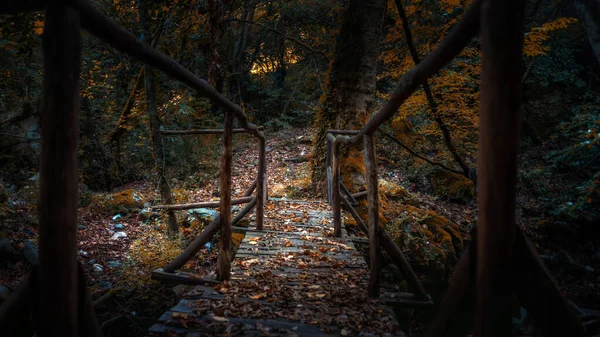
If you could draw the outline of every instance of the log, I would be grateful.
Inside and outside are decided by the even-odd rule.
[[[544,332],[544,336],[567,336],[582,337],[586,335],[583,325],[574,309],[563,295],[540,259],[532,245],[521,231],[516,231],[515,250],[513,254],[513,265],[515,269],[513,273],[516,294],[521,304],[534,319],[534,325],[539,327]]]
[[[221,215],[218,215],[202,232],[178,257],[163,268],[164,272],[171,273],[178,269],[182,267],[201,250],[204,246],[216,233],[220,229],[221,223]]]
[[[132,33],[121,27],[113,20],[109,18],[99,11],[86,0],[66,0],[67,3],[78,11],[82,19],[83,27],[92,34],[104,41],[113,47],[123,52],[136,58],[147,65],[154,67],[160,70],[170,77],[182,82],[197,91],[202,95],[209,98],[214,102],[228,111],[232,112],[239,122],[241,127],[247,130],[259,139],[264,139],[264,135],[255,124],[249,123],[248,118],[241,108],[233,103],[220,93],[206,81],[198,77],[182,66],[165,54],[152,48],[139,39]]]
[[[442,41],[437,48],[433,51],[420,63],[407,72],[400,81],[398,87],[393,93],[390,99],[382,108],[379,112],[374,115],[360,131],[359,133],[352,137],[344,136],[337,141],[349,144],[358,144],[363,141],[364,134],[372,134],[384,123],[393,117],[398,110],[401,104],[420,86],[429,78],[454,59],[479,31],[481,0],[475,0],[466,12],[461,19]]]
[[[343,182],[340,182],[340,186],[343,192],[352,204],[356,204],[358,203],[357,201],[352,194],[348,189]]]
[[[259,139],[259,156],[258,160],[257,181],[257,187],[256,196],[257,200],[256,207],[256,227],[259,231],[263,228],[264,214],[264,206],[266,202],[267,195],[266,194],[266,162],[265,151],[266,145],[264,139]]]
[[[177,210],[185,210],[197,208],[215,208],[221,206],[221,201],[209,201],[207,202],[194,203],[184,204],[162,205],[152,206],[149,208],[154,209]],[[250,202],[255,197],[249,196],[245,196],[247,197],[237,198],[231,200],[231,205],[236,205]]]
[[[368,193],[367,191],[362,191],[355,193],[351,194],[352,198],[356,199],[354,200],[361,198],[366,197]]]
[[[340,135],[355,135],[359,133],[359,130],[327,130],[327,133],[335,134]]]
[[[81,42],[79,15],[75,9],[64,5],[46,5],[43,44],[44,67],[43,90],[40,117],[42,128],[42,151],[40,165],[39,218],[39,288],[40,294],[39,309],[41,314],[38,331],[49,336],[74,337],[78,335],[78,316],[77,227],[78,152],[80,99],[80,64]]]
[[[333,145],[332,178],[332,186],[331,190],[332,194],[332,205],[333,217],[334,231],[333,235],[336,237],[341,237],[342,233],[341,222],[341,205],[340,182],[340,170],[341,164],[340,147],[339,143],[334,141],[332,147]]]
[[[193,135],[218,135],[223,134],[224,130],[222,129],[192,129],[188,130],[161,130],[160,132],[164,135],[172,136]],[[241,128],[232,129],[232,133],[247,133],[248,130]],[[262,130],[265,128],[259,125],[258,130]]]
[[[236,215],[231,222],[232,227],[234,226],[245,216],[253,209],[257,202],[257,198],[255,196],[252,201],[247,204],[244,209],[240,210]]]
[[[482,59],[478,153],[478,215],[476,281],[476,319],[474,336],[509,336],[512,332],[513,283],[512,260],[516,229],[515,208],[517,173],[517,158],[519,138],[521,102],[520,88],[523,32],[524,1],[485,0],[481,9]]]
[[[192,274],[181,272],[165,272],[162,268],[158,268],[152,272],[152,279],[153,279],[168,283],[180,284],[195,285],[204,285],[213,286],[221,282],[213,278],[205,277],[197,277]]]
[[[475,272],[476,258],[475,256],[477,247],[476,242],[476,234],[472,233],[473,240],[469,242],[458,263],[453,274],[448,288],[444,296],[432,323],[426,332],[425,337],[458,336],[464,336],[472,329],[475,315]]]
[[[380,230],[380,242],[383,249],[394,263],[400,268],[410,287],[416,289],[416,295],[419,299],[430,300],[429,297],[418,278],[412,269],[401,250],[385,230]],[[359,215],[346,198],[342,198],[342,203],[345,209],[349,211],[356,221],[360,229],[369,237],[369,229]]]
[[[368,289],[369,297],[375,298],[379,297],[381,277],[381,262],[380,258],[381,254],[380,240],[379,205],[378,180],[374,137],[371,135],[364,135],[364,158],[366,166],[366,171],[368,191],[368,207],[369,229],[370,273]],[[337,194],[338,202],[340,197],[339,188],[339,176],[336,190],[335,180],[334,181],[334,198]],[[334,166],[336,161],[336,156],[334,150]]]
[[[253,182],[244,193],[243,195],[244,197],[249,196],[253,193],[256,188],[257,184],[257,180],[254,180]]]
[[[231,111],[226,111],[224,127],[225,131],[223,135],[223,147],[220,164],[220,202],[221,224],[221,233],[219,243],[219,253],[217,263],[217,278],[221,281],[229,281],[230,275],[232,258],[231,243],[231,179],[233,148],[232,144],[233,114]],[[257,192],[263,188],[260,179],[258,179]],[[259,167],[259,172],[262,170]]]

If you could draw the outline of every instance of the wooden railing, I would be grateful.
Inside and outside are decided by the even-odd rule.
[[[333,131],[327,134],[329,160],[327,168],[328,183],[334,216],[335,233],[340,236],[341,230],[340,212],[342,203],[356,219],[363,230],[369,234],[371,270],[368,293],[377,297],[380,274],[380,244],[388,254],[398,248],[392,241],[379,226],[378,189],[373,135],[387,121],[391,119],[405,100],[430,77],[455,58],[478,33],[481,25],[482,61],[478,172],[477,180],[479,217],[477,230],[462,257],[433,323],[426,336],[463,336],[471,331],[480,336],[511,336],[511,319],[514,292],[547,336],[584,336],[585,332],[579,319],[556,285],[522,232],[517,229],[515,217],[517,150],[519,139],[520,91],[524,1],[508,0],[475,0],[465,14],[434,51],[404,75],[389,101],[358,131]],[[356,145],[363,143],[367,174],[369,227],[365,226],[342,193],[347,194],[340,181],[339,144]],[[398,249],[398,263],[401,267],[406,260]],[[410,280],[414,275],[409,265],[404,273]],[[418,289],[420,284],[415,275],[412,286]]]

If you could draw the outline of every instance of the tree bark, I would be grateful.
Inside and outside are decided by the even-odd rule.
[[[42,104],[40,113],[41,121],[42,151],[40,167],[39,224],[39,266],[40,312],[38,332],[41,336],[57,336],[74,337],[78,335],[78,325],[77,232],[78,149],[80,98],[80,61],[81,45],[79,13],[70,7],[58,5],[47,5],[45,14],[44,37],[43,41],[44,69]]]
[[[150,125],[155,169],[158,176],[158,186],[163,203],[168,204],[172,204],[172,196],[168,182],[165,175],[165,156],[162,136],[159,130],[161,122],[157,113],[156,102],[156,82],[154,70],[148,66],[144,66],[144,70],[146,97],[146,102]],[[143,37],[148,37],[150,24],[145,1],[139,1],[139,13],[141,24],[141,29]],[[173,211],[169,209],[167,222],[170,233],[176,233],[178,230],[176,217]]]
[[[432,116],[441,132],[446,146],[454,159],[461,168],[465,177],[472,179],[470,173],[470,169],[459,154],[454,145],[448,128],[445,124],[438,112],[438,105],[433,95],[427,80],[425,80],[423,84],[423,88],[429,105],[431,109]],[[409,23],[404,9],[400,0],[394,0],[397,9],[402,22],[402,24],[405,35],[408,48],[414,63],[417,65],[421,62],[420,57],[414,43]]]
[[[366,0],[364,1],[350,1],[345,13],[343,23],[336,42],[334,57],[330,65],[323,95],[321,99],[322,104],[315,119],[315,126],[317,133],[313,145],[313,158],[311,162],[311,178],[315,187],[325,183],[325,144],[327,130],[332,128],[341,129],[358,129],[366,122],[374,107],[375,89],[377,70],[376,64],[380,49],[379,47],[383,29],[383,25],[387,2],[383,0]],[[355,168],[349,171],[346,163],[348,157],[363,157],[355,149],[352,153],[345,151],[342,161],[342,170],[347,174],[363,174],[362,168]]]
[[[520,84],[521,74],[524,4],[524,0],[484,0],[481,8],[482,58],[478,155],[478,205],[479,219],[477,233],[476,294],[476,322],[474,336],[508,336],[512,333],[511,326],[513,291],[512,262],[516,228],[515,209],[517,166],[521,104]]]
[[[219,244],[219,252],[217,268],[217,276],[220,281],[228,281],[230,278],[230,274],[232,258],[231,245],[231,180],[232,158],[232,140],[233,114],[228,111],[225,114],[225,123],[224,127],[225,131],[223,135],[223,146],[220,165],[220,204],[221,232]]]

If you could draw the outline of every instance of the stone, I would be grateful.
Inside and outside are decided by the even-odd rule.
[[[88,262],[88,264],[93,265],[97,262],[96,261],[95,259],[90,259]]]
[[[80,224],[80,225],[77,226],[78,230],[83,230],[87,228],[85,225]]]
[[[102,281],[98,282],[98,287],[103,290],[113,289],[113,284],[111,282],[102,280],[104,281]]]
[[[119,223],[119,224],[114,225],[114,229],[119,230],[120,230],[124,229],[124,225]]]
[[[36,245],[31,241],[27,240],[23,248],[23,255],[26,261],[31,264],[33,265],[37,264],[38,260],[38,254]]]
[[[79,249],[78,254],[83,257],[88,257],[88,253],[86,251],[80,250]]]
[[[93,272],[99,274],[103,272],[103,267],[99,264],[94,264],[92,267]]]
[[[0,238],[0,258],[4,259],[6,257],[12,257],[15,251],[9,239],[5,238]]]
[[[24,227],[23,230],[24,234],[30,237],[35,235],[35,233],[28,228],[26,227]]]
[[[450,201],[460,203],[467,203],[471,201],[475,194],[475,190],[473,182],[469,179],[462,175],[436,168],[433,172],[427,175],[427,178],[437,196],[447,199]]]
[[[109,267],[113,268],[117,268],[121,267],[121,262],[119,261],[108,261],[108,263]]]
[[[10,294],[10,290],[7,287],[0,285],[0,302],[6,301],[6,300]]]
[[[391,200],[397,200],[412,199],[412,195],[403,187],[395,183],[388,181],[384,179],[378,179],[379,191]]]
[[[127,236],[128,235],[124,232],[115,232],[110,239],[113,240],[121,239],[122,238],[126,238]]]
[[[194,208],[196,209],[191,209],[187,211],[188,214],[194,217],[196,217],[210,220],[214,219],[217,215],[217,211],[215,209],[201,208]]]
[[[133,189],[128,189],[117,193],[107,194],[97,194],[93,196],[91,201],[87,208],[91,212],[98,214],[117,214],[112,218],[115,220],[122,216],[120,215],[139,211],[143,206],[144,202],[145,202],[142,195]]]

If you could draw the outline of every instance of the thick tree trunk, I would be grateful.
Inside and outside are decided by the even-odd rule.
[[[364,1],[351,1],[346,11],[341,29],[337,39],[334,57],[330,66],[323,96],[321,98],[321,107],[317,113],[315,124],[317,132],[313,146],[313,157],[311,163],[311,172],[313,184],[317,186],[325,183],[325,163],[326,129],[359,129],[371,114],[374,104],[377,69],[376,65],[380,50],[379,46],[382,34],[383,24],[387,2],[383,0],[366,0]],[[348,174],[359,172],[363,175],[364,164],[361,163],[359,168],[348,166],[347,158],[352,157],[359,158],[363,156],[359,153],[350,153],[346,152],[342,161],[342,171]]]
[[[156,82],[154,70],[148,66],[144,66],[144,70],[146,97],[146,104],[150,122],[151,136],[152,141],[154,162],[159,181],[158,184],[161,197],[163,203],[168,204],[172,204],[172,195],[165,175],[164,148],[160,131],[160,120],[157,113],[155,92],[156,90]],[[149,22],[148,13],[144,1],[140,1],[139,5],[139,9],[142,32],[143,37],[147,37],[149,33]],[[168,210],[168,227],[171,232],[175,234],[178,230],[176,218],[173,210]]]

